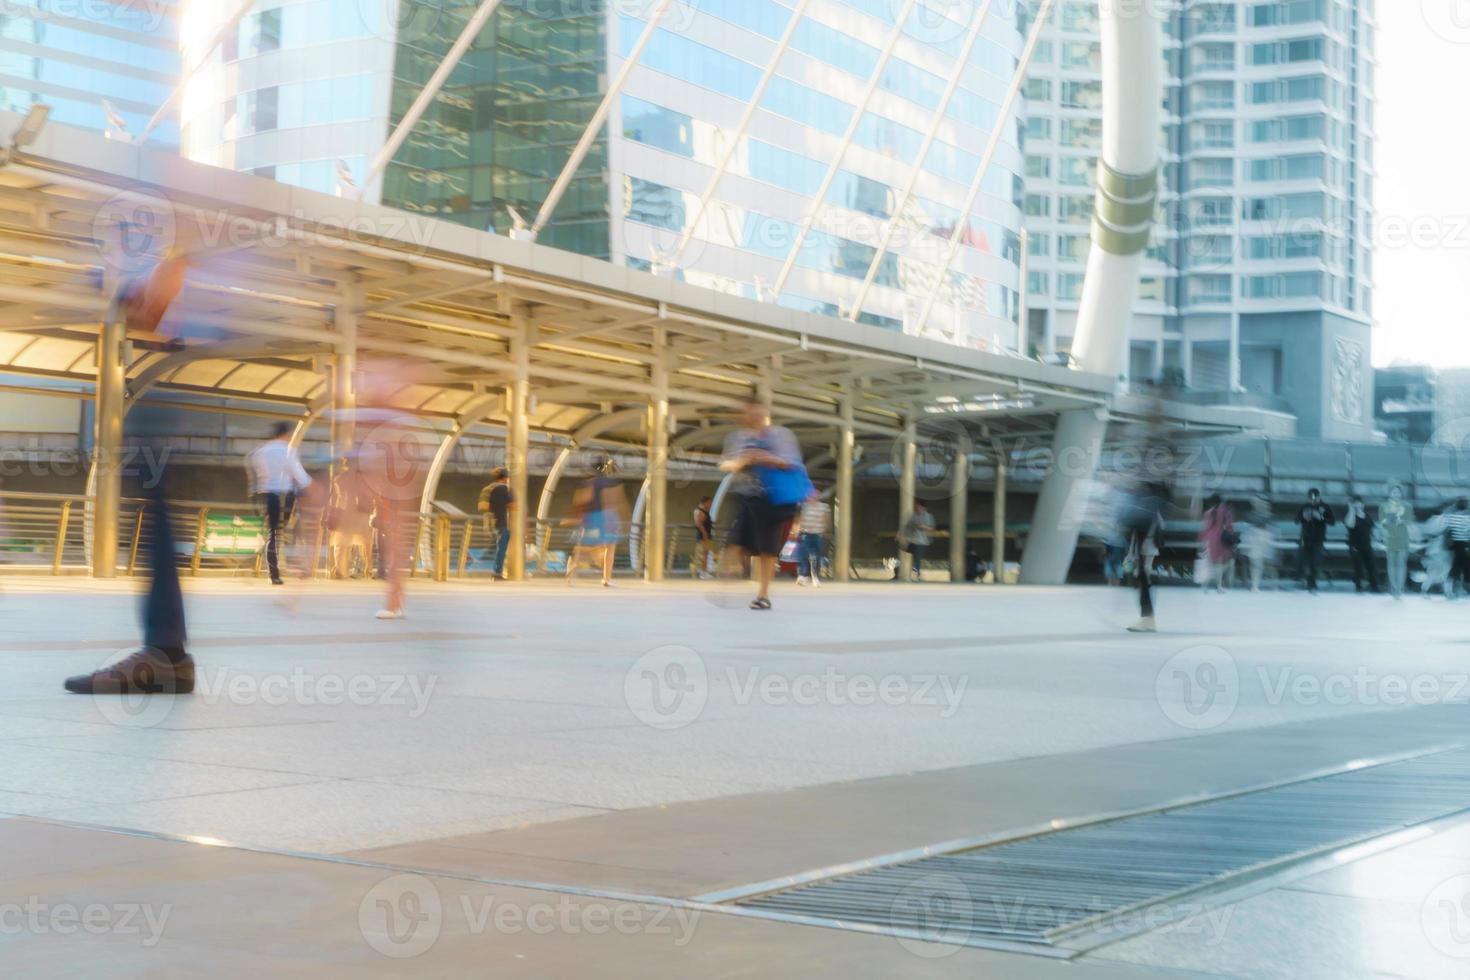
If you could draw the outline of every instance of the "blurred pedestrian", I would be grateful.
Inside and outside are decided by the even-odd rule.
[[[722,575],[731,576],[750,557],[753,561],[757,578],[757,594],[748,607],[753,610],[771,610],[770,589],[787,527],[812,489],[796,436],[788,429],[771,423],[767,406],[756,400],[747,401],[742,410],[742,427],[727,438],[720,469],[735,474],[729,491],[736,501],[737,511],[722,559]]]
[[[1450,581],[1453,564],[1453,558],[1448,531],[1448,518],[1454,502],[1447,502],[1425,522],[1427,540],[1424,559],[1424,570],[1418,578],[1422,593],[1427,596],[1438,587],[1447,599],[1452,598]]]
[[[1380,590],[1376,568],[1376,557],[1374,553],[1376,522],[1369,512],[1363,498],[1354,496],[1343,522],[1347,530],[1349,552],[1353,566],[1353,579],[1356,592],[1362,594],[1365,583],[1371,592],[1377,594]]]
[[[935,520],[922,502],[915,502],[913,512],[905,523],[900,536],[903,549],[909,553],[912,559],[911,577],[912,581],[922,581],[922,566],[932,539],[935,528]]]
[[[1411,526],[1413,519],[1413,512],[1404,500],[1404,489],[1396,484],[1390,487],[1388,500],[1380,506],[1378,522],[1387,556],[1387,578],[1390,591],[1395,599],[1403,599],[1408,579],[1409,557],[1412,546]]]
[[[282,529],[290,519],[298,494],[311,485],[312,481],[303,468],[296,450],[291,444],[292,424],[283,421],[273,423],[270,438],[250,453],[247,462],[251,483],[251,494],[259,503],[266,525],[266,558],[270,580],[275,586],[284,584],[280,571],[279,554]]]
[[[492,563],[492,570],[495,580],[504,581],[504,568],[511,536],[511,513],[518,506],[509,484],[509,470],[501,466],[491,473],[492,482],[481,490],[478,501],[478,511],[486,516],[486,520],[493,522],[495,541]]]
[[[332,562],[331,578],[342,579],[352,575],[354,548],[360,553],[365,574],[369,574],[372,550],[370,546],[371,523],[376,504],[370,489],[350,461],[344,458],[339,464],[339,472],[332,484],[330,499],[326,512],[324,522],[329,532],[329,545]]]
[[[1297,519],[1300,529],[1299,574],[1304,580],[1308,593],[1315,594],[1318,590],[1318,578],[1321,571],[1328,528],[1337,524],[1336,515],[1331,507],[1323,503],[1320,491],[1313,487],[1308,494],[1308,502],[1298,512]]]
[[[1470,582],[1470,499],[1462,497],[1457,499],[1445,522],[1451,555],[1451,569],[1445,594],[1453,599],[1464,593]]]
[[[1275,538],[1270,502],[1263,496],[1258,495],[1252,499],[1251,506],[1245,516],[1245,526],[1242,531],[1241,539],[1242,549],[1249,563],[1251,592],[1260,592],[1266,566],[1274,564]]]
[[[831,506],[814,490],[802,505],[798,519],[799,535],[798,585],[810,584],[814,588],[819,586],[825,549],[825,537],[831,529]]]
[[[577,525],[573,550],[567,562],[567,583],[573,582],[580,562],[589,558],[600,568],[602,587],[610,587],[617,548],[628,522],[626,497],[620,480],[615,476],[616,464],[611,457],[603,456],[595,463],[593,475],[580,486],[573,496],[574,519]]]
[[[164,694],[190,694],[195,686],[195,662],[185,649],[187,638],[183,599],[176,562],[177,558],[164,484],[161,479],[151,491],[146,510],[150,533],[143,539],[150,576],[141,609],[143,632],[142,646],[125,654],[122,659],[90,674],[74,676],[64,681],[64,689],[71,693],[101,695]]]
[[[1124,564],[1127,554],[1127,542],[1120,537],[1110,534],[1102,540],[1102,569],[1106,584],[1112,588],[1121,585],[1124,578]]]
[[[1142,483],[1129,494],[1122,509],[1121,524],[1129,543],[1129,554],[1124,566],[1131,565],[1137,577],[1139,592],[1140,618],[1128,631],[1137,633],[1153,633],[1157,631],[1152,591],[1154,564],[1160,554],[1164,524],[1164,512],[1170,492],[1165,484],[1155,481]]]
[[[712,514],[713,498],[709,496],[703,496],[693,512],[693,524],[696,537],[691,562],[691,574],[698,579],[709,578],[711,561],[714,551],[714,522]]]
[[[1200,535],[1205,572],[1201,584],[1208,589],[1223,593],[1226,588],[1227,574],[1234,564],[1239,537],[1235,527],[1234,514],[1228,503],[1216,494],[1206,500]]]

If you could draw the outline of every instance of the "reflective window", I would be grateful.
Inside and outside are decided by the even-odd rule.
[[[624,95],[622,101],[623,131],[625,138],[689,158],[694,157],[693,140],[693,119],[688,115]]]
[[[659,29],[654,34],[644,51],[640,64],[740,100],[748,102],[759,81],[762,69],[674,33]],[[631,53],[644,27],[644,22],[630,17],[620,17],[621,54],[625,57]]]
[[[853,111],[853,106],[780,76],[776,76],[771,80],[761,104],[764,109],[839,136],[844,134]]]
[[[696,0],[692,7],[699,13],[706,13],[770,38],[778,38],[784,32],[792,12],[786,7],[771,0]]]
[[[810,197],[817,193],[825,176],[827,165],[814,159],[759,140],[747,139],[747,150],[746,155],[750,177]]]
[[[871,76],[879,58],[879,50],[852,37],[809,18],[803,18],[792,38],[791,47],[865,80]]]

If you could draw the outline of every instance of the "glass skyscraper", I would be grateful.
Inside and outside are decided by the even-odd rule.
[[[51,121],[102,131],[141,133],[158,108],[168,99],[179,79],[177,13],[173,0],[150,0],[146,4],[107,0],[91,0],[84,4],[52,2],[48,0],[8,0],[0,6],[0,108],[24,113],[37,102],[51,106]],[[177,120],[167,117],[155,128],[150,137],[160,143],[178,145]]]
[[[1011,4],[995,4],[985,25],[967,45],[978,2],[915,3],[901,24],[905,3],[888,0],[811,0],[797,20],[798,0],[698,0],[669,6],[538,241],[724,291],[984,349],[1013,350],[1017,342],[1022,170],[1019,122],[998,112],[1022,45]],[[379,179],[365,170],[479,5],[471,0],[404,0],[398,5],[339,0],[265,1],[227,46],[206,56],[184,102],[184,146],[190,157],[330,192],[346,173],[374,200],[505,234],[534,218],[656,6],[654,2],[502,3]],[[186,64],[227,12],[195,0],[185,21]],[[999,126],[1000,144],[973,206],[962,214],[985,141]]]
[[[1172,15],[1167,42],[1163,197],[1134,320],[1128,369],[1132,380],[1183,379],[1196,399],[1244,401],[1293,412],[1304,435],[1365,439],[1373,426],[1368,373],[1372,307],[1374,12],[1372,0],[1275,0],[1189,3]],[[1088,250],[1095,164],[1100,138],[1100,73],[1096,0],[1058,2],[1027,80],[1026,142],[1029,332],[1037,349],[1066,349],[1071,340]]]

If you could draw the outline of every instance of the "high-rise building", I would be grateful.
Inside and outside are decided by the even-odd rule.
[[[51,121],[122,135],[143,133],[159,107],[169,99],[180,77],[175,0],[148,0],[147,4],[119,0],[89,0],[85,3],[58,3],[47,0],[7,0],[0,8],[0,108],[24,113],[37,102],[51,106]],[[172,116],[160,120],[149,137],[164,144],[178,144],[178,124]]]
[[[1166,45],[1163,197],[1135,314],[1127,364],[1130,380],[1168,378],[1186,383],[1194,398],[1280,407],[1298,416],[1301,434],[1326,438],[1369,438],[1373,423],[1371,370],[1374,58],[1374,0],[1274,0],[1270,2],[1190,2],[1172,15]],[[1029,343],[1040,350],[1067,349],[1073,332],[1089,242],[1095,163],[1100,137],[1101,70],[1096,0],[1059,1],[1028,77],[1025,151]]]
[[[978,2],[811,0],[797,19],[797,0],[677,0],[665,11],[572,179],[537,236],[540,242],[725,291],[986,349],[1013,350],[1017,342],[1021,165],[1019,125],[999,112],[1022,45],[1012,4],[998,4],[971,38]],[[189,157],[330,192],[347,177],[371,199],[504,234],[537,219],[561,171],[659,5],[656,0],[559,4],[504,0],[382,174],[369,173],[371,161],[449,51],[477,2],[300,0],[252,12],[224,48],[203,52],[231,5],[195,1],[188,8],[184,34],[186,67],[200,66],[183,104],[184,148]],[[995,126],[1003,136],[971,207],[965,207],[982,149]]]

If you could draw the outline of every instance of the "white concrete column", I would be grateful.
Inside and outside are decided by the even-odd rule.
[[[856,515],[854,492],[854,460],[856,445],[852,400],[848,398],[843,400],[836,455],[837,479],[833,496],[835,561],[834,578],[838,583],[850,581],[853,532]]]
[[[668,371],[666,365],[661,361],[653,367],[652,380],[655,393],[648,406],[647,439],[648,530],[645,553],[645,579],[650,582],[661,582],[664,578],[667,553],[667,485],[669,446],[669,410]],[[663,345],[661,336],[655,346],[655,350],[663,350]]]
[[[967,447],[956,452],[953,463],[950,510],[950,552],[951,582],[960,583],[965,582],[968,518],[968,495],[971,461]]]
[[[900,457],[898,530],[900,534],[914,512],[914,499],[917,450],[915,425],[910,421],[900,438],[899,453]],[[906,550],[901,550],[899,557],[899,581],[905,584],[909,582],[913,566],[911,554]]]
[[[506,576],[510,581],[524,581],[526,569],[528,466],[529,456],[529,332],[531,325],[528,318],[522,315],[515,315],[510,319],[516,332],[511,341],[512,379],[506,388],[507,414],[506,465],[509,470],[509,484],[515,506],[511,513]]]
[[[992,559],[995,585],[1005,584],[1007,519],[1008,469],[1007,458],[1003,449],[995,456],[995,481],[993,503],[993,548]]]
[[[1103,141],[1090,251],[1072,354],[1081,369],[1118,378],[1125,362],[1128,332],[1157,201],[1163,89],[1162,69],[1165,8],[1159,4],[1139,4],[1124,0],[1101,0],[1099,7],[1102,55]],[[1044,483],[1031,523],[1022,569],[1022,580],[1029,584],[1059,584],[1065,581],[1076,547],[1080,524],[1071,508],[1094,475],[1100,445],[1106,433],[1107,413],[1084,408],[1062,414],[1053,443],[1054,463]]]
[[[1229,345],[1229,370],[1228,379],[1229,391],[1233,393],[1241,387],[1241,314],[1236,311],[1231,313]]]
[[[95,405],[96,429],[93,451],[94,496],[92,509],[93,575],[98,578],[116,578],[118,538],[121,501],[121,471],[125,409],[126,366],[125,361],[125,323],[114,307],[102,327],[97,346],[97,379]]]

